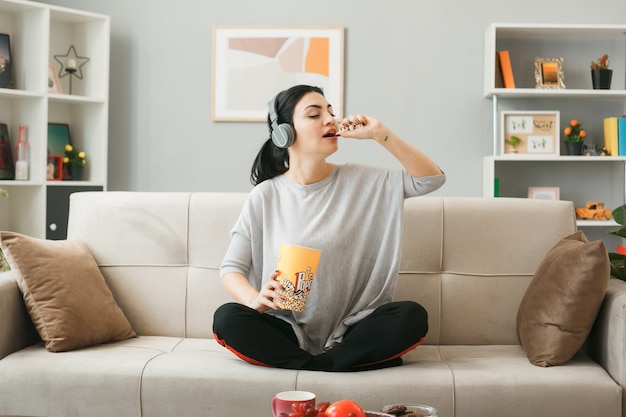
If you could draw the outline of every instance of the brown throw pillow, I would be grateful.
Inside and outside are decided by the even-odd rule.
[[[548,253],[538,267],[521,302],[517,317],[517,334],[530,362],[535,365],[544,367],[564,364],[574,356],[586,339],[592,327],[604,298],[608,284],[610,267],[607,251],[602,241],[589,242],[581,230],[560,240]]]
[[[42,240],[11,232],[0,232],[0,243],[22,293],[30,316],[47,349],[55,352],[66,351],[102,343],[124,340],[136,336],[130,324],[116,302],[88,248],[81,242],[68,240],[64,241]]]

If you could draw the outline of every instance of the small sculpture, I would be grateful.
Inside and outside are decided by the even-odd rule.
[[[604,202],[586,202],[586,208],[575,208],[576,216],[577,218],[582,219],[608,220],[611,219],[612,211],[609,209],[604,209]]]
[[[61,66],[58,73],[59,79],[69,75],[69,93],[72,94],[72,78],[75,77],[81,80],[83,79],[82,67],[89,61],[89,58],[77,55],[74,45],[70,45],[68,52],[64,55],[54,55],[54,58]],[[60,59],[64,57],[64,60]]]

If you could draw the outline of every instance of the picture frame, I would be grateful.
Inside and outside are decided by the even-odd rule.
[[[212,96],[211,117],[213,121],[266,122],[268,112],[267,103],[279,92],[297,84],[307,84],[321,87],[337,118],[343,118],[344,52],[344,26],[267,26],[251,25],[247,26],[213,25],[212,30]]]
[[[536,89],[565,89],[563,65],[563,57],[553,58],[546,58],[536,57],[534,58]]]
[[[530,158],[552,156],[560,155],[560,111],[502,111],[500,121],[500,155],[505,156],[521,158]],[[515,137],[520,143],[514,144]]]
[[[54,64],[49,64],[48,75],[48,93],[62,94],[62,89],[58,75]]]
[[[528,199],[554,200],[560,200],[560,187],[528,187]]]
[[[12,157],[10,136],[9,135],[8,125],[4,123],[0,123],[0,180],[7,180],[14,179],[14,166]]]
[[[10,41],[10,35],[2,33],[0,35],[0,88],[11,88],[12,72],[12,59]]]
[[[65,155],[65,147],[67,144],[71,144],[70,128],[69,124],[63,123],[48,123],[48,154],[57,155]]]

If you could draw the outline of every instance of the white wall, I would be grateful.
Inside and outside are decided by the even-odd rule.
[[[211,26],[215,24],[340,25],[346,27],[345,50],[345,112],[369,114],[383,121],[403,137],[430,155],[448,173],[448,183],[436,194],[452,196],[481,196],[482,157],[491,151],[491,101],[482,97],[483,35],[491,22],[586,23],[626,24],[626,3],[622,0],[518,0],[438,1],[400,0],[319,0],[312,2],[293,0],[231,0],[227,1],[183,0],[165,2],[148,0],[41,0],[48,3],[110,15],[112,24],[110,105],[109,190],[170,191],[249,191],[249,166],[267,135],[266,123],[231,123],[211,121]],[[350,142],[343,140],[333,162],[362,162],[393,167],[399,164],[372,142]]]

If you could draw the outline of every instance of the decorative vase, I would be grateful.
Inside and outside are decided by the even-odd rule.
[[[611,89],[612,69],[595,69],[591,71],[592,83],[593,89]]]
[[[68,166],[67,168],[69,176],[69,180],[77,181],[82,179],[84,170],[84,167],[80,166]]]
[[[577,142],[573,142],[567,141],[566,144],[567,154],[570,155],[582,155],[583,143],[582,141]]]

